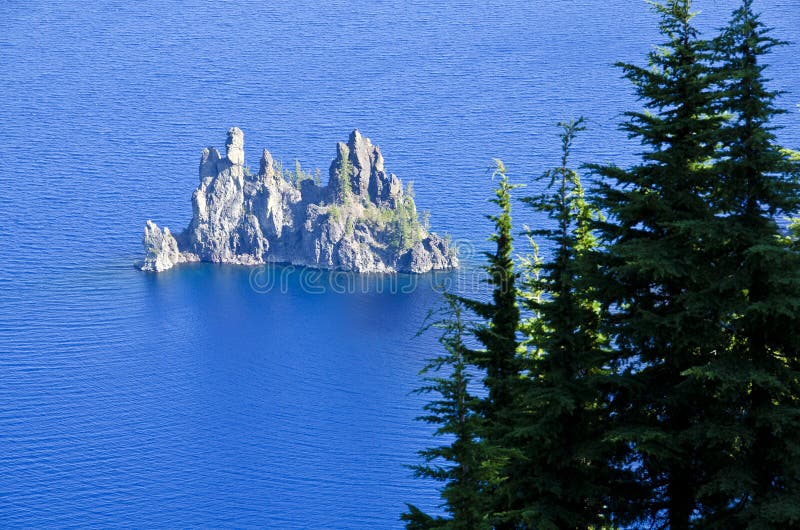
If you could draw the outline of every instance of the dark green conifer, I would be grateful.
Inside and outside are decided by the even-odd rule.
[[[718,273],[713,252],[719,245],[711,199],[717,184],[713,165],[723,119],[714,108],[719,95],[715,89],[709,43],[698,38],[689,0],[669,0],[654,5],[661,17],[660,29],[667,42],[649,54],[649,67],[621,64],[646,110],[628,113],[624,129],[645,148],[640,163],[628,169],[612,166],[593,166],[607,180],[598,187],[597,200],[609,219],[596,225],[605,248],[599,258],[599,275],[593,281],[608,312],[605,324],[615,349],[612,366],[617,373],[617,386],[610,396],[610,416],[615,422],[608,438],[630,446],[630,454],[617,462],[618,468],[635,470],[640,485],[650,492],[647,506],[622,515],[678,530],[688,529],[702,506],[703,489],[712,471],[708,467],[710,448],[702,424],[709,404],[703,382],[687,372],[710,362],[725,336],[720,327],[722,309],[714,297]]]
[[[577,174],[568,167],[569,146],[580,122],[565,126],[563,165],[547,174],[554,193],[527,201],[555,221],[555,229],[529,231],[554,243],[554,258],[546,263],[535,255],[524,262],[522,292],[518,292],[511,237],[511,185],[500,162],[493,252],[486,253],[491,298],[449,298],[478,315],[480,323],[467,331],[480,343],[480,350],[464,347],[460,323],[456,341],[445,344],[453,378],[434,380],[432,388],[445,397],[428,408],[430,420],[464,443],[427,451],[417,473],[446,481],[443,494],[449,517],[431,517],[412,506],[404,516],[409,528],[599,528],[611,524],[656,528],[764,529],[800,527],[800,273],[800,219],[787,227],[783,220],[796,215],[800,206],[800,154],[778,147],[771,121],[777,114],[775,94],[765,87],[763,56],[778,44],[754,13],[751,0],[744,0],[719,38],[707,42],[698,37],[689,0],[655,2],[666,43],[649,55],[649,66],[621,65],[646,110],[628,113],[624,129],[644,147],[640,162],[628,169],[606,164],[589,166],[606,180],[598,185],[593,200],[608,218],[602,220],[584,199]],[[456,430],[453,413],[459,388],[469,406],[463,430]],[[479,398],[466,393],[465,373],[482,376],[487,393]],[[522,299],[527,319],[521,323],[517,300]]]
[[[519,416],[513,435],[513,445],[522,445],[524,456],[522,460],[526,473],[509,477],[524,498],[514,517],[528,528],[578,529],[597,528],[609,522],[608,505],[610,475],[607,463],[609,450],[603,442],[605,408],[603,387],[608,374],[605,368],[607,351],[604,337],[599,333],[600,307],[593,295],[594,289],[584,280],[585,256],[598,245],[591,228],[598,215],[596,209],[586,202],[579,174],[569,167],[570,150],[576,134],[584,129],[582,119],[561,124],[562,157],[560,166],[545,173],[546,191],[539,196],[523,199],[538,212],[543,212],[555,223],[554,227],[528,231],[532,237],[541,237],[552,243],[553,257],[541,264],[535,258],[526,261],[534,266],[526,275],[526,290],[540,295],[524,298],[526,309],[533,315],[535,328],[528,327],[530,355],[525,386],[519,396]]]
[[[513,388],[519,374],[519,362],[517,351],[519,344],[517,336],[520,320],[519,306],[517,302],[516,275],[513,257],[513,242],[511,212],[511,192],[516,186],[510,183],[505,167],[501,161],[496,160],[496,169],[494,175],[501,178],[492,202],[500,208],[499,214],[487,216],[495,224],[495,231],[489,239],[495,243],[495,249],[484,253],[488,263],[485,267],[488,276],[486,281],[492,290],[491,300],[485,301],[461,298],[463,303],[485,321],[472,331],[485,349],[473,351],[471,361],[479,367],[486,370],[485,384],[489,392],[486,408],[487,420],[503,421],[505,412],[511,407],[513,399]]]
[[[503,487],[511,470],[509,463],[513,451],[507,445],[515,410],[520,364],[517,334],[520,324],[520,314],[517,301],[516,274],[512,254],[511,191],[516,187],[509,182],[503,163],[497,160],[494,175],[501,177],[492,202],[499,206],[500,213],[488,216],[495,224],[495,232],[490,239],[495,245],[495,250],[484,252],[488,262],[486,284],[491,288],[491,294],[484,299],[447,295],[451,317],[444,321],[445,334],[442,342],[449,355],[434,360],[428,370],[448,365],[452,372],[449,378],[429,379],[430,384],[421,390],[439,393],[443,398],[429,403],[425,409],[432,414],[422,419],[441,425],[437,433],[454,435],[453,444],[421,452],[425,463],[415,468],[417,475],[439,479],[446,483],[442,493],[445,509],[453,516],[448,518],[431,517],[412,505],[402,517],[410,529],[437,528],[515,528],[508,516],[514,501],[509,490]],[[479,321],[467,330],[480,348],[466,348],[463,339],[465,329],[462,318],[462,307],[473,313]],[[469,372],[481,377],[487,394],[480,397],[471,396],[467,390]],[[443,460],[450,463],[443,466],[435,463]]]
[[[798,316],[800,309],[800,260],[777,220],[796,213],[800,205],[799,168],[789,152],[777,145],[771,120],[782,112],[773,105],[777,94],[766,87],[764,55],[782,43],[772,38],[754,10],[752,0],[743,0],[726,29],[714,42],[721,75],[720,110],[729,118],[721,132],[722,151],[715,167],[719,182],[712,199],[718,212],[715,226],[723,237],[716,251],[720,281],[716,297],[725,310],[723,326],[730,338],[716,349],[718,354],[707,366],[698,368],[692,373],[706,382],[709,393],[720,405],[713,426],[716,432],[728,437],[728,444],[717,444],[726,455],[708,488],[717,501],[708,508],[703,525],[710,528],[787,528],[800,525],[800,332]]]
[[[480,418],[475,411],[479,400],[469,393],[470,378],[465,357],[467,349],[464,343],[465,326],[460,303],[455,296],[445,295],[447,303],[444,317],[431,325],[443,331],[439,340],[446,353],[431,360],[423,370],[425,377],[426,384],[416,392],[437,394],[437,398],[423,406],[427,414],[419,419],[438,426],[434,435],[450,437],[449,443],[421,451],[422,464],[413,466],[416,476],[430,478],[445,483],[441,492],[444,507],[451,517],[431,517],[412,505],[401,518],[410,530],[434,529],[451,530],[467,530],[489,528],[486,516],[486,499],[482,491],[484,486],[481,447],[478,436]]]
[[[490,477],[486,492],[490,502],[493,523],[497,529],[514,527],[508,516],[517,501],[517,493],[502,486],[508,474],[515,471],[510,462],[515,451],[508,447],[508,436],[513,426],[520,371],[519,341],[517,335],[520,325],[520,314],[516,284],[517,275],[513,258],[513,238],[511,214],[511,191],[518,186],[512,184],[507,176],[505,167],[500,160],[496,160],[496,169],[493,175],[501,179],[492,202],[499,207],[500,213],[488,216],[495,226],[495,231],[489,239],[495,243],[495,249],[484,253],[488,262],[485,268],[487,275],[486,281],[492,291],[490,300],[478,300],[463,297],[459,299],[466,307],[474,312],[482,321],[471,330],[482,348],[470,350],[468,361],[486,374],[483,383],[487,390],[487,396],[481,400],[480,410],[483,420],[482,428],[480,432],[485,460],[484,465]]]

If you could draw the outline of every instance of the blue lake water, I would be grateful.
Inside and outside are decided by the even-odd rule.
[[[533,178],[558,160],[555,121],[585,114],[591,127],[578,141],[575,162],[614,160],[624,164],[636,150],[616,128],[622,113],[636,103],[613,61],[639,61],[657,40],[654,17],[639,0],[343,1],[208,2],[197,0],[164,2],[4,0],[0,5],[0,160],[0,476],[0,527],[136,526],[140,527],[397,528],[406,500],[431,509],[438,502],[435,484],[413,479],[404,465],[416,462],[415,452],[430,443],[430,428],[413,420],[425,399],[409,393],[418,385],[417,372],[436,350],[435,336],[414,337],[428,310],[440,300],[430,277],[369,278],[354,290],[327,274],[312,278],[278,267],[272,289],[253,288],[250,268],[191,265],[156,276],[133,270],[146,218],[180,231],[189,221],[200,150],[209,144],[223,147],[226,128],[237,125],[245,131],[247,162],[255,168],[261,148],[268,147],[276,158],[326,170],[340,141],[356,126],[382,148],[388,170],[415,183],[418,207],[432,210],[432,227],[481,248],[486,235],[491,158],[503,158],[514,181],[536,187]],[[797,42],[773,53],[771,73],[785,109],[780,137],[788,146],[799,147],[800,17],[796,0],[757,1],[779,37]],[[697,1],[704,28],[720,27],[735,1]],[[517,224],[541,222],[519,208]]]

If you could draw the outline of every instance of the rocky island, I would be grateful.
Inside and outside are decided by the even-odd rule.
[[[404,188],[398,177],[385,171],[381,150],[356,130],[352,132],[347,143],[338,142],[336,157],[330,165],[328,184],[322,187],[318,174],[306,173],[297,162],[293,171],[285,169],[264,149],[257,174],[245,166],[243,131],[234,127],[228,131],[225,157],[215,147],[202,150],[199,172],[200,185],[192,195],[193,217],[185,231],[173,234],[166,226],[162,229],[148,219],[144,232],[145,259],[136,265],[144,271],[164,271],[179,263],[201,261],[250,265],[277,262],[318,268],[364,272],[403,272],[418,273],[458,267],[457,253],[449,240],[429,231],[426,218],[420,223],[411,186]]]

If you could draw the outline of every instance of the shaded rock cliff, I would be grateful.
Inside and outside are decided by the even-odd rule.
[[[199,170],[200,185],[192,195],[193,218],[186,230],[176,235],[148,220],[144,232],[145,259],[138,265],[142,270],[160,272],[182,262],[201,261],[253,265],[268,262],[280,262],[319,268],[367,272],[405,272],[420,273],[459,266],[456,252],[447,239],[429,231],[419,219],[411,188],[404,189],[398,177],[385,171],[381,150],[357,131],[352,132],[347,143],[337,143],[337,154],[330,167],[328,184],[322,187],[319,177],[306,172],[296,163],[294,171],[285,169],[264,149],[258,173],[254,174],[244,165],[244,134],[239,128],[228,130],[225,157],[215,148],[203,149]]]

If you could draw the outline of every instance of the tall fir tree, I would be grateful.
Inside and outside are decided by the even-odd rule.
[[[630,446],[630,454],[616,462],[617,468],[636,471],[639,485],[650,492],[647,504],[624,515],[663,528],[688,530],[702,507],[703,488],[714,470],[709,469],[711,452],[702,423],[707,409],[715,405],[708,402],[703,381],[687,372],[712,361],[715,349],[726,337],[719,325],[722,309],[713,296],[718,278],[712,250],[719,245],[711,199],[715,186],[714,161],[723,119],[713,106],[719,95],[715,89],[709,43],[699,38],[689,0],[671,0],[653,4],[660,16],[660,30],[667,42],[649,54],[649,67],[621,64],[646,110],[628,113],[623,128],[645,148],[640,163],[628,169],[612,166],[591,166],[606,179],[597,189],[596,200],[609,219],[596,224],[604,246],[598,257],[599,269],[593,281],[608,312],[605,327],[615,348],[612,366],[617,373],[617,385],[609,398],[610,415],[615,421],[608,438]]]
[[[485,403],[485,413],[488,420],[501,423],[509,418],[504,417],[512,405],[514,387],[519,375],[518,343],[517,333],[520,322],[520,314],[517,298],[516,280],[517,276],[513,259],[513,238],[511,214],[511,191],[518,186],[511,184],[502,161],[496,160],[495,177],[501,178],[492,202],[499,207],[499,213],[487,216],[495,224],[495,231],[489,239],[495,244],[495,250],[483,252],[488,262],[485,268],[487,275],[486,283],[492,288],[491,299],[487,301],[467,298],[460,299],[465,305],[477,314],[484,322],[472,331],[484,348],[472,352],[471,361],[486,372],[484,383],[488,391],[488,398]]]
[[[463,297],[459,299],[464,305],[478,316],[482,321],[471,330],[482,348],[470,350],[468,361],[485,374],[483,382],[488,394],[481,400],[480,410],[483,420],[483,426],[480,433],[486,460],[484,464],[491,474],[485,495],[490,499],[491,522],[497,529],[514,528],[514,523],[507,518],[518,499],[515,492],[504,487],[507,475],[515,469],[510,463],[515,451],[507,446],[508,436],[513,426],[516,389],[519,382],[520,364],[518,332],[520,325],[520,312],[517,299],[518,293],[516,285],[517,276],[513,255],[513,232],[511,214],[512,192],[517,186],[510,182],[504,164],[499,160],[495,160],[496,168],[492,176],[500,178],[492,201],[499,209],[499,213],[487,216],[495,224],[495,231],[489,239],[495,244],[495,250],[485,252],[487,277],[486,282],[491,289],[491,300],[481,300]]]
[[[774,107],[777,94],[766,87],[764,56],[782,42],[772,38],[753,8],[753,0],[744,0],[714,44],[722,91],[719,110],[729,118],[721,132],[722,151],[715,167],[719,183],[712,200],[719,212],[715,224],[724,244],[717,251],[719,276],[729,279],[716,295],[725,310],[724,326],[730,338],[710,365],[693,370],[722,405],[717,430],[730,436],[729,455],[710,486],[718,498],[702,522],[708,528],[786,528],[800,525],[800,329],[796,324],[800,307],[800,261],[778,219],[795,214],[800,206],[800,164],[777,144],[772,119],[783,112]]]
[[[434,434],[438,437],[448,437],[449,443],[420,451],[423,463],[412,467],[416,476],[433,479],[444,483],[441,493],[444,509],[449,513],[449,517],[432,517],[413,505],[408,505],[408,511],[401,516],[409,530],[477,530],[489,528],[486,512],[486,501],[483,493],[484,487],[482,446],[478,438],[480,419],[476,411],[479,400],[469,392],[470,379],[469,368],[466,359],[467,348],[464,343],[465,327],[461,304],[453,295],[445,294],[446,304],[443,317],[429,326],[443,330],[439,340],[445,351],[442,355],[433,358],[423,370],[426,384],[416,393],[436,394],[437,398],[423,406],[427,414],[418,419],[438,426]]]
[[[464,392],[462,397],[469,407],[463,411],[469,421],[461,435],[456,435],[454,444],[427,451],[422,454],[427,463],[415,468],[419,475],[446,481],[443,493],[446,508],[453,518],[433,518],[412,505],[403,517],[411,530],[427,528],[515,528],[507,516],[513,501],[503,486],[510,469],[509,463],[512,452],[507,445],[512,423],[520,366],[517,334],[520,324],[520,313],[517,301],[516,274],[513,258],[513,243],[511,213],[511,192],[516,186],[511,184],[502,161],[496,160],[496,169],[492,176],[501,178],[491,202],[499,206],[499,213],[488,216],[495,226],[495,231],[490,238],[496,249],[484,253],[488,263],[485,268],[491,293],[485,300],[462,296],[448,296],[452,313],[458,310],[456,321],[461,322],[461,307],[477,316],[477,322],[467,329],[467,334],[478,344],[467,349],[462,338],[464,331],[463,323],[449,327],[458,333],[446,335],[445,347],[458,354],[458,362],[451,353],[448,363],[459,368],[453,372],[455,379],[435,381],[430,389],[443,396],[443,400],[430,403],[425,409],[432,413],[426,420],[443,425],[439,431],[454,433],[457,427],[453,420],[457,401],[454,392]],[[471,371],[481,377],[486,394],[476,399],[467,393],[467,374]],[[454,463],[449,470],[428,465],[438,458]],[[468,470],[470,474],[461,481],[453,474]],[[463,442],[458,445],[464,452],[455,453],[456,443],[460,438]]]
[[[525,328],[531,353],[526,363],[527,373],[526,384],[519,394],[519,416],[513,438],[514,444],[524,447],[523,463],[528,472],[517,477],[516,489],[524,494],[522,504],[515,517],[525,528],[548,529],[576,529],[599,528],[609,523],[608,503],[611,479],[607,464],[610,448],[604,443],[606,366],[607,344],[599,329],[601,314],[599,304],[594,298],[594,288],[585,281],[586,256],[597,247],[597,242],[591,228],[599,213],[586,201],[579,174],[569,166],[570,153],[576,134],[584,129],[582,118],[561,124],[561,165],[545,173],[546,191],[539,196],[522,199],[537,211],[546,214],[554,223],[555,227],[528,231],[528,236],[548,240],[553,248],[552,258],[543,263],[535,257],[527,259],[524,289],[536,295],[524,297],[524,306],[533,319]]]

